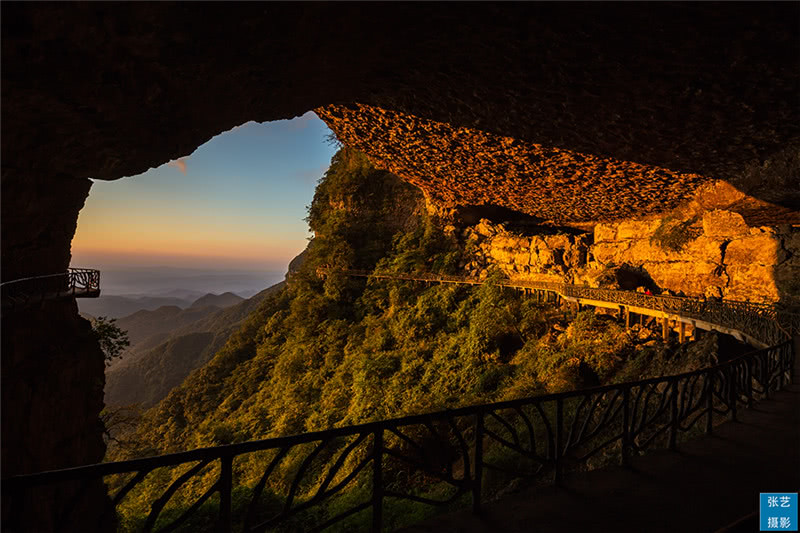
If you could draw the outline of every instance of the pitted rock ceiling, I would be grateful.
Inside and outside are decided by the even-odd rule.
[[[690,198],[699,186],[710,181],[708,177],[671,171],[666,169],[544,146],[467,128],[455,128],[447,124],[362,105],[329,106],[315,110],[341,141],[366,153],[378,167],[384,168],[418,186],[440,211],[467,206],[498,206],[536,217],[543,222],[559,224],[588,223],[637,217],[665,211],[676,207]]]

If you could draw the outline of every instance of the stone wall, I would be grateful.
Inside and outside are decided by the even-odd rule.
[[[683,218],[670,215],[649,219],[597,224],[593,232],[581,234],[563,232],[546,234],[524,235],[488,221],[467,228],[461,233],[472,256],[462,264],[470,274],[485,277],[491,265],[497,267],[513,279],[552,281],[633,289],[639,286],[690,296],[705,296],[761,302],[781,302],[796,305],[800,300],[800,229],[788,225],[749,227],[740,214],[722,210],[712,210]]]

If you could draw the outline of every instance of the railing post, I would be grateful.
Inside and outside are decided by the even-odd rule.
[[[555,442],[554,457],[555,465],[554,484],[558,486],[562,481],[563,467],[562,463],[563,431],[563,399],[559,397],[556,401],[556,429]]]
[[[380,428],[374,431],[373,456],[373,470],[372,503],[372,524],[371,531],[374,533],[380,533],[382,529],[382,508],[384,488],[383,490],[382,467],[383,441],[383,429]]]
[[[220,485],[219,489],[220,495],[220,508],[218,530],[221,533],[230,533],[232,528],[232,468],[233,456],[229,455],[224,455],[220,458],[221,464],[221,469],[219,481]]]
[[[670,412],[671,411],[669,443],[669,450],[676,450],[677,435],[679,427],[678,399],[679,387],[679,379],[675,378],[672,383],[672,388]]]
[[[734,366],[730,366],[729,377],[729,391],[730,413],[730,418],[733,422],[737,420],[737,370]]]
[[[630,387],[625,387],[623,391],[623,427],[621,453],[622,465],[628,465],[630,453]]]
[[[711,434],[713,430],[713,391],[714,377],[713,370],[706,371],[706,384],[707,388],[706,401],[707,416],[706,425],[706,434]]]
[[[472,489],[473,497],[473,512],[477,514],[481,512],[481,497],[483,460],[483,447],[484,425],[484,418],[483,413],[479,411],[476,415],[475,426],[474,461],[474,477]]]
[[[768,351],[759,355],[761,371],[761,381],[765,399],[769,399],[769,353]]]

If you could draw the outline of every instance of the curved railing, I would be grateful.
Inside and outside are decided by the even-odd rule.
[[[770,343],[773,335],[782,335],[779,343],[708,368],[676,375],[417,415],[299,435],[229,445],[143,459],[94,465],[3,479],[3,489],[16,497],[10,511],[24,514],[26,506],[36,501],[36,489],[83,480],[83,487],[104,478],[110,485],[114,507],[132,495],[141,500],[142,482],[152,476],[165,481],[139,525],[142,531],[171,531],[188,522],[215,495],[220,496],[211,527],[221,531],[265,531],[276,526],[318,531],[368,511],[372,532],[384,528],[384,510],[392,501],[403,500],[438,506],[469,497],[476,512],[492,491],[484,472],[490,470],[516,478],[525,475],[559,484],[565,473],[585,470],[612,460],[626,463],[630,457],[652,448],[676,448],[679,442],[698,432],[712,433],[715,423],[736,418],[738,410],[772,394],[791,381],[795,355],[792,341],[786,332],[766,328],[757,338]],[[713,311],[716,317],[741,324],[741,314],[752,310],[754,319],[746,322],[751,329],[776,319],[766,307],[734,304],[726,311]],[[190,482],[203,496],[165,512],[168,502]],[[628,300],[639,305],[656,302],[672,310],[677,305],[671,297],[637,295]],[[238,478],[257,463],[261,475],[233,498]],[[339,512],[334,516],[308,512],[335,501]],[[80,507],[72,501],[65,505],[63,520],[69,521],[69,513]],[[589,294],[596,298],[603,289],[580,290],[571,294]],[[341,498],[344,491],[361,487],[349,498]],[[551,290],[571,290],[559,284]],[[691,313],[688,303],[679,308]]]
[[[513,280],[488,281],[470,277],[425,273],[399,274],[393,273],[377,273],[372,271],[351,269],[339,271],[345,275],[383,279],[478,285],[488,283],[511,288],[547,291],[555,293],[564,298],[593,300],[625,306],[652,310],[686,318],[692,318],[741,332],[765,345],[771,345],[779,342],[788,335],[800,331],[800,314],[787,311],[773,305],[732,300],[715,300],[648,294],[639,292],[599,288],[553,282]]]
[[[70,268],[67,272],[49,275],[29,277],[1,283],[0,288],[0,299],[4,309],[27,306],[40,303],[46,300],[68,297],[82,298],[93,297],[98,297],[100,293],[100,271],[92,269]]]

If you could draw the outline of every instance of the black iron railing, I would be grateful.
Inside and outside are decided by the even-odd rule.
[[[613,461],[625,463],[631,457],[652,448],[676,448],[679,442],[697,432],[712,433],[715,423],[736,418],[738,410],[778,390],[791,381],[795,355],[792,340],[784,333],[781,342],[715,366],[678,375],[417,415],[299,435],[255,441],[129,461],[101,464],[4,479],[3,489],[17,498],[11,512],[23,515],[41,488],[72,482],[91,483],[103,479],[108,483],[115,508],[128,498],[147,499],[135,528],[145,531],[170,531],[185,525],[211,504],[214,522],[207,527],[221,531],[265,531],[273,528],[318,531],[354,518],[356,514],[368,512],[372,531],[380,531],[388,525],[383,515],[393,501],[405,500],[437,506],[470,499],[475,512],[494,492],[489,478],[524,475],[550,483],[560,483],[564,475]],[[739,323],[745,308],[734,305],[729,311],[714,311],[714,316]],[[667,297],[633,297],[637,305],[673,301]],[[142,486],[150,478],[161,480],[156,494],[148,494]],[[188,487],[201,497],[181,500],[175,495]],[[64,505],[64,521],[77,506],[74,501]],[[769,318],[769,313],[756,306],[755,316]],[[769,341],[774,332],[762,330],[762,341]],[[234,498],[235,487],[246,487],[245,492]],[[249,478],[258,465],[259,477]],[[574,294],[600,294],[581,290]],[[327,505],[327,512],[313,512]],[[765,324],[754,319],[751,325]]]
[[[650,295],[640,292],[598,288],[554,282],[507,280],[489,282],[470,277],[425,273],[400,274],[394,273],[377,273],[372,271],[352,269],[340,272],[352,276],[385,279],[478,285],[486,283],[517,289],[525,289],[551,292],[565,298],[591,300],[662,312],[666,314],[693,319],[739,331],[766,345],[772,345],[800,330],[800,315],[781,308],[775,305],[732,300],[713,300],[661,295]]]
[[[0,292],[3,309],[27,306],[40,303],[46,300],[68,297],[82,298],[91,297],[98,297],[100,293],[100,271],[91,269],[70,268],[67,272],[49,275],[29,277],[1,283]]]

